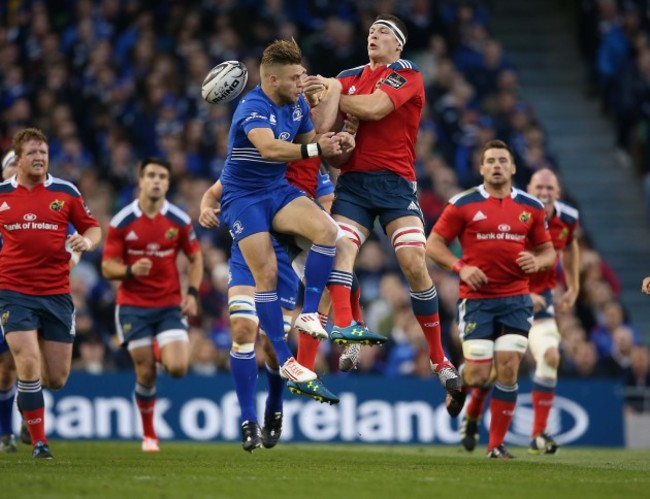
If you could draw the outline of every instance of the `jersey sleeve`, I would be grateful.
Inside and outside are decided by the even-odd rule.
[[[89,209],[81,196],[71,198],[70,221],[76,230],[81,234],[85,233],[90,228],[99,226],[98,222],[92,215]]]
[[[180,243],[182,251],[187,255],[191,255],[196,253],[200,251],[200,246],[195,232],[191,222],[180,229]]]
[[[102,260],[106,260],[117,259],[124,260],[124,245],[123,230],[117,228],[112,226],[109,226],[107,233],[102,256]]]
[[[574,240],[576,236],[576,233],[579,227],[579,222],[577,219],[575,222],[569,225],[569,233],[567,237],[567,244],[571,244]]]
[[[423,81],[420,72],[412,69],[394,69],[383,81],[379,87],[379,89],[386,93],[393,103],[396,109],[400,107],[405,103],[422,92],[423,88]]]
[[[434,226],[432,230],[442,237],[448,242],[450,242],[456,238],[462,232],[464,225],[464,221],[459,208],[452,204],[447,204],[440,217]]]
[[[529,235],[529,239],[533,246],[536,247],[547,242],[551,242],[551,238],[546,219],[544,209],[536,209],[533,213],[533,223]]]
[[[242,129],[246,135],[252,130],[258,128],[267,128],[271,129],[270,116],[270,109],[261,102],[255,99],[251,99],[239,105],[243,106],[242,112],[243,118],[241,121],[241,125]]]

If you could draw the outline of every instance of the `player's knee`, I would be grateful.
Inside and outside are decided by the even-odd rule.
[[[560,357],[559,350],[553,347],[546,350],[544,357],[544,362],[551,368],[557,370],[559,366],[560,361]]]
[[[69,371],[63,371],[61,372],[45,374],[42,378],[42,386],[51,390],[57,391],[64,387],[67,381],[69,375]]]
[[[336,241],[336,263],[337,268],[343,265],[343,266],[354,265],[354,261],[358,252],[359,248],[353,240],[347,237],[345,237]]]
[[[337,239],[338,231],[338,226],[334,223],[332,223],[332,219],[326,218],[322,224],[319,230],[318,238],[313,241],[321,244],[334,245]]]
[[[156,379],[156,371],[155,362],[135,362],[134,364],[137,382],[145,386],[154,386]]]
[[[168,374],[173,378],[179,378],[184,376],[188,373],[189,363],[180,360],[176,361],[170,363],[170,365],[166,365],[165,368]]]
[[[479,386],[483,386],[487,384],[489,379],[489,370],[478,368],[474,369],[468,368],[468,364],[466,364],[466,368],[463,372],[463,381],[466,385],[474,387]]]
[[[253,309],[251,314],[246,314],[246,312],[242,310],[238,311],[234,316],[231,312],[231,335],[233,342],[240,343],[249,343],[254,342],[257,334],[258,326],[257,316],[252,314],[254,311],[254,304],[252,304]]]
[[[412,287],[421,287],[423,282],[430,279],[426,266],[425,257],[425,252],[423,248],[411,248],[400,251],[397,256],[400,266],[405,277]]]
[[[16,381],[16,372],[14,367],[7,364],[0,365],[0,390],[7,390],[13,387]]]
[[[362,230],[354,225],[341,222],[337,222],[339,229],[337,236],[337,253],[341,248],[341,251],[347,251],[356,253],[366,240],[367,237]]]

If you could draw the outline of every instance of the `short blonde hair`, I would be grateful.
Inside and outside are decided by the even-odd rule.
[[[271,66],[276,66],[299,65],[302,63],[302,53],[297,43],[294,39],[289,40],[276,40],[266,47],[263,53],[261,63],[261,68],[262,72],[267,68]]]

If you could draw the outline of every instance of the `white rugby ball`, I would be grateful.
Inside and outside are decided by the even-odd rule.
[[[238,97],[246,86],[248,78],[248,71],[244,64],[238,61],[226,61],[219,64],[212,69],[205,78],[203,82],[201,91],[203,99],[212,104],[221,103],[227,103]]]

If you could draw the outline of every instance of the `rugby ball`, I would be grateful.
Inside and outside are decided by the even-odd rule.
[[[248,78],[248,71],[244,64],[238,61],[225,61],[214,67],[208,74],[203,81],[201,91],[203,99],[212,104],[223,103],[227,103],[238,97],[246,86]]]

